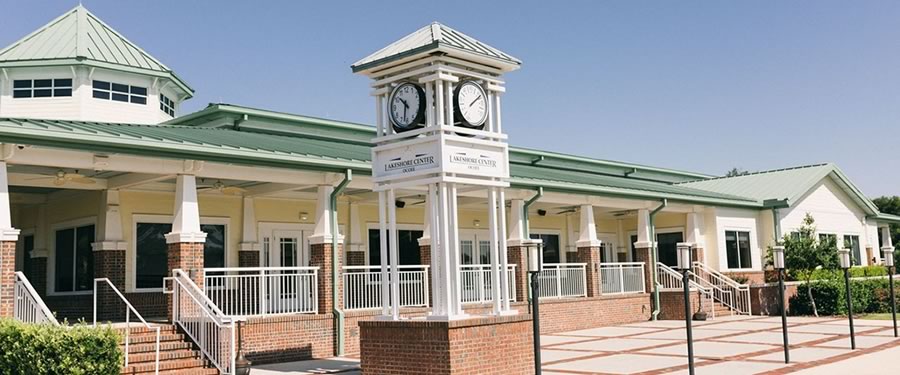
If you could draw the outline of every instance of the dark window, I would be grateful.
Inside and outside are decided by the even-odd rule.
[[[226,252],[225,253],[227,236],[225,225],[201,225],[201,230],[207,234],[207,237],[204,246],[204,267],[217,268],[225,267],[226,261],[225,262]]]
[[[94,80],[93,83],[93,88],[96,89],[106,90],[110,90],[110,84],[109,82],[99,81]]]
[[[133,94],[141,95],[142,96],[146,96],[147,94],[147,89],[142,87],[132,86],[130,88],[130,92]]]
[[[160,110],[166,113],[170,116],[175,117],[175,103],[168,98],[164,95],[160,94]]]
[[[23,268],[24,272],[29,279],[29,280],[33,281],[38,279],[38,277],[46,277],[46,275],[35,275],[32,271],[32,267],[33,263],[31,258],[34,247],[34,235],[25,235],[23,238]],[[40,293],[44,293],[43,289]]]
[[[91,245],[94,241],[95,225],[87,225],[79,227],[57,230],[55,234],[56,241],[55,246],[56,257],[55,262],[55,291],[60,292],[87,291],[93,289],[93,253]]]
[[[819,242],[824,246],[835,246],[836,248],[837,242],[837,235],[835,234],[820,233],[818,236]]]
[[[682,232],[675,232],[673,233],[661,233],[657,234],[658,250],[658,261],[671,267],[677,266],[677,243],[684,241]]]
[[[752,268],[750,244],[750,233],[742,231],[726,231],[725,233],[727,260],[728,269],[743,269]]]
[[[542,262],[546,264],[555,263],[560,263],[560,258],[559,235],[551,234],[530,234],[530,238],[535,239],[541,239],[543,243]]]
[[[398,245],[399,251],[398,256],[401,265],[421,265],[421,259],[419,249],[418,239],[422,237],[424,231],[410,230],[398,230]],[[368,234],[369,244],[369,265],[381,265],[380,242],[380,230],[376,229],[371,229]]]
[[[113,92],[110,98],[114,101],[128,102],[129,98],[127,94],[121,94],[114,92]]]
[[[859,236],[855,235],[844,235],[844,247],[850,250],[852,266],[853,265],[857,266],[862,265],[862,256],[859,239]]]
[[[103,99],[110,99],[110,93],[106,91],[102,91],[94,90],[93,92],[93,96],[94,98]]]
[[[131,95],[131,103],[142,104],[146,104],[146,97],[138,96],[133,95],[132,97]]]
[[[13,98],[31,98],[60,97],[68,97],[72,96],[72,79],[40,79],[36,80],[14,80]]]
[[[138,86],[130,86],[125,84],[113,83],[101,81],[93,81],[93,97],[99,99],[104,99],[122,102],[127,102],[144,105],[147,103],[147,88]]]
[[[136,288],[162,288],[162,279],[168,275],[167,245],[165,235],[171,232],[172,225],[168,223],[136,223]],[[225,267],[226,231],[225,225],[201,225],[201,230],[208,234],[204,245],[204,267]]]
[[[129,93],[129,86],[127,85],[122,84],[112,83],[111,88],[112,86],[112,91],[117,92],[125,93]]]

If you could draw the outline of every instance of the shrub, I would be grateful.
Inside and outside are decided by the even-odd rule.
[[[795,315],[811,315],[813,312],[806,288],[810,288],[819,312],[824,315],[847,315],[845,287],[843,278],[833,278],[813,282],[809,284],[798,285],[798,294],[790,298],[790,314]],[[890,313],[890,295],[888,281],[885,277],[881,279],[851,280],[851,294],[854,314],[869,313]],[[900,299],[900,287],[894,291]]]
[[[119,347],[120,338],[117,332],[110,327],[91,327],[82,323],[74,326],[41,324],[27,324],[9,319],[0,319],[0,374],[32,374],[36,375],[53,374],[107,374],[112,375],[120,373],[123,360],[123,354]]]
[[[854,267],[850,268],[850,273],[851,277],[868,277],[887,276],[887,269],[883,266],[864,266],[862,267]],[[817,269],[812,271],[810,280],[821,280],[843,278],[843,271],[836,269]],[[809,272],[804,270],[791,272],[789,269],[787,279],[790,281],[805,280]]]

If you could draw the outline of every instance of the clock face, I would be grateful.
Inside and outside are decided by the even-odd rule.
[[[412,83],[405,83],[396,87],[389,98],[389,111],[391,122],[393,123],[395,131],[400,132],[410,130],[421,126],[424,116],[425,97],[424,92],[420,87]]]
[[[475,82],[468,81],[460,84],[457,89],[455,97],[456,107],[455,111],[463,126],[481,128],[487,119],[487,97],[483,88]]]

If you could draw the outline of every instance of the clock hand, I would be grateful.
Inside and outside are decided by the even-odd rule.
[[[476,102],[481,99],[483,98],[480,96],[478,97],[469,104],[470,107]]]

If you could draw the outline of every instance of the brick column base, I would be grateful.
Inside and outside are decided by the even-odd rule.
[[[692,260],[696,262],[704,262],[705,257],[704,254],[704,249],[702,248],[692,248]]]
[[[598,247],[578,247],[576,258],[578,263],[586,263],[585,269],[586,277],[586,292],[588,297],[597,297],[602,294],[599,265],[600,263],[600,253],[601,249]]]
[[[239,267],[258,267],[262,266],[260,255],[259,251],[253,250],[242,250],[238,252]]]
[[[366,266],[366,253],[362,251],[347,251],[346,254],[346,264],[349,266]]]
[[[528,291],[530,287],[529,278],[527,272],[528,268],[527,263],[526,247],[514,246],[516,247],[508,247],[507,252],[507,261],[509,265],[515,265],[515,279],[516,301],[522,302],[527,301],[528,295]]]
[[[437,375],[460,374],[525,374],[534,373],[531,315],[523,314],[514,316],[484,317],[454,321],[407,320],[403,321],[359,321],[361,366],[363,374],[432,374]]]
[[[636,259],[633,260],[636,262],[640,262],[644,263],[645,267],[644,271],[644,276],[645,290],[649,293],[653,292],[652,267],[651,248],[636,248],[635,251]]]
[[[190,278],[196,283],[199,288],[203,289],[203,277],[202,272],[204,260],[204,243],[200,242],[196,243],[188,243],[172,243],[168,244],[168,276],[172,276],[172,271],[176,269],[180,269],[187,273]],[[172,320],[173,302],[170,297],[167,301],[167,311],[169,320]]]
[[[578,258],[578,254],[577,250],[573,252],[566,252],[565,255],[566,262],[570,263],[574,263],[581,262]]]
[[[679,290],[677,291],[660,291],[660,300],[661,308],[658,318],[662,320],[685,320],[684,295],[683,291]],[[701,303],[700,293],[693,290],[690,294],[691,314],[701,311],[711,314],[713,307],[709,300],[704,299]]]
[[[126,259],[125,250],[97,250],[93,252],[94,270],[94,278],[107,278],[120,290],[124,291],[125,285],[125,265]],[[117,321],[124,320],[127,307],[116,294],[108,284],[100,281],[97,292],[98,301],[97,299],[98,319],[104,320]]]
[[[2,241],[0,244],[0,318],[13,316],[14,303],[15,267],[16,241]]]
[[[432,271],[430,267],[431,263],[431,249],[430,245],[421,245],[421,243],[419,247],[420,253],[420,264],[423,265],[429,266],[427,274],[425,276],[428,281],[429,288],[433,288],[434,282],[432,278]],[[433,289],[429,289],[428,294],[429,299],[428,302],[429,306],[433,306]]]
[[[310,252],[309,265],[312,267],[319,267],[318,274],[318,313],[323,314],[331,313],[334,306],[342,306],[342,293],[338,293],[338,300],[334,301],[332,297],[332,246],[330,242],[323,244],[310,244]],[[338,269],[337,288],[340,292],[342,279],[340,271],[342,266],[341,257],[338,257]],[[337,253],[341,253],[340,245]]]

